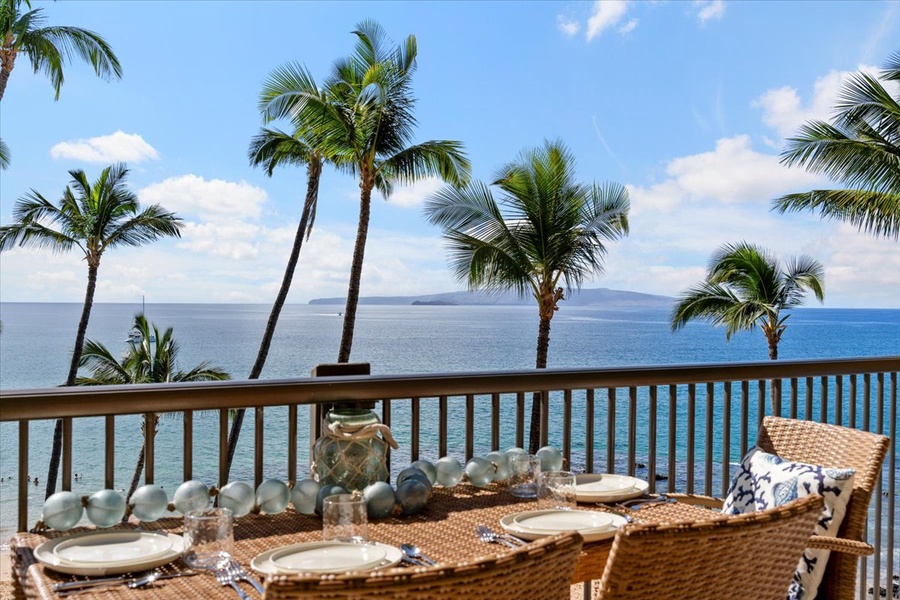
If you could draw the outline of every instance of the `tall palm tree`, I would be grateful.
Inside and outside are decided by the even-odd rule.
[[[280,288],[272,308],[249,379],[258,379],[264,367],[280,314],[290,289],[304,239],[311,235],[316,213],[320,178],[324,160],[321,151],[312,146],[308,130],[301,121],[296,127],[294,136],[275,129],[264,128],[251,142],[249,157],[252,166],[263,166],[270,178],[278,165],[307,165],[307,191],[299,223]],[[226,470],[226,477],[231,467],[246,410],[242,408],[236,411],[229,434]]]
[[[66,384],[74,386],[93,302],[100,262],[105,251],[122,246],[140,246],[167,236],[180,237],[181,219],[156,204],[139,211],[138,197],[126,186],[127,169],[123,163],[105,168],[93,185],[82,170],[69,170],[72,179],[56,206],[33,189],[17,201],[13,210],[14,223],[0,227],[0,251],[8,250],[16,246],[45,248],[55,252],[65,252],[75,248],[82,252],[88,269],[87,289]],[[47,485],[47,497],[55,491],[61,445],[62,420],[56,421]]]
[[[493,184],[502,193],[498,202],[488,185],[473,183],[462,189],[446,186],[426,202],[425,212],[431,223],[442,227],[448,241],[451,267],[459,280],[467,282],[470,289],[505,290],[514,288],[521,296],[530,293],[537,303],[539,322],[535,368],[547,367],[551,320],[565,296],[559,282],[564,281],[567,289],[578,288],[587,277],[603,273],[603,261],[607,251],[606,243],[627,235],[630,203],[626,189],[618,184],[584,184],[576,181],[574,157],[562,143],[546,141],[543,147],[522,152],[518,159],[502,168]],[[529,442],[532,453],[537,450],[540,440],[540,396],[536,393],[532,405]]]
[[[90,376],[76,378],[75,384],[80,386],[136,384],[226,380],[231,378],[229,374],[204,362],[187,371],[177,370],[177,360],[180,347],[173,336],[173,328],[168,328],[161,334],[156,326],[151,327],[143,314],[139,313],[135,317],[132,330],[140,334],[140,342],[131,341],[125,354],[120,361],[101,343],[89,340],[85,344],[79,365],[90,369]],[[138,485],[145,462],[145,449],[142,444],[126,500],[131,497]],[[146,417],[142,423],[142,437],[157,434],[159,414],[153,413],[149,422]]]
[[[765,249],[745,242],[723,245],[712,255],[705,280],[683,293],[671,315],[671,327],[673,331],[681,330],[690,320],[702,320],[726,326],[726,340],[739,331],[749,331],[758,326],[766,337],[770,360],[778,359],[778,345],[787,326],[786,321],[790,315],[781,312],[804,304],[804,292],[811,291],[820,302],[824,299],[824,268],[818,261],[806,255],[789,259],[783,269],[775,257]]]
[[[396,184],[407,184],[436,175],[454,186],[468,181],[470,165],[459,142],[441,140],[410,144],[416,122],[413,112],[415,101],[411,88],[412,76],[416,68],[417,49],[415,36],[409,35],[403,45],[391,47],[383,29],[376,22],[367,20],[360,23],[354,33],[358,39],[352,56],[336,62],[323,94],[314,93],[304,83],[305,76],[289,66],[271,80],[264,93],[261,109],[268,120],[300,115],[309,126],[317,141],[315,146],[327,149],[344,170],[359,177],[360,195],[359,220],[351,267],[338,362],[348,362],[350,357],[371,208],[371,192],[376,188],[387,198]]]
[[[786,195],[773,201],[773,209],[781,213],[805,210],[817,212],[824,218],[843,220],[870,234],[900,239],[900,94],[891,95],[874,76],[864,73],[856,73],[843,84],[831,125],[821,121],[811,121],[802,126],[796,137],[790,138],[782,156],[782,163],[791,166],[798,165],[813,173],[821,173],[846,185],[847,189],[819,190]],[[900,51],[891,56],[881,75],[885,81],[900,82]]]
[[[46,18],[43,14],[43,8],[31,9],[30,0],[0,0],[0,88],[1,101],[18,54],[26,54],[35,73],[43,73],[49,78],[55,90],[55,100],[59,98],[60,91],[64,82],[63,65],[78,57],[91,64],[96,74],[104,79],[121,78],[122,69],[117,58],[108,43],[97,33],[82,28],[67,26],[44,26]],[[22,12],[23,5],[29,10]]]

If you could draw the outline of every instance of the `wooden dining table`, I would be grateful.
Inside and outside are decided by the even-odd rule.
[[[499,521],[504,515],[536,508],[536,501],[512,497],[503,485],[493,484],[483,488],[461,484],[453,488],[436,488],[425,510],[418,515],[393,517],[369,522],[368,535],[370,540],[396,546],[405,543],[418,545],[421,551],[440,563],[471,561],[479,557],[502,554],[511,550],[503,545],[483,542],[475,533],[476,525],[486,525],[502,533]],[[234,558],[250,571],[250,561],[261,552],[288,545],[321,540],[322,521],[319,516],[302,514],[289,508],[278,514],[250,514],[234,520]],[[80,528],[69,532],[44,531],[15,534],[10,543],[14,584],[25,598],[51,600],[59,597],[53,589],[53,584],[85,578],[59,573],[36,561],[33,550],[44,541],[91,528]],[[172,600],[184,598],[235,597],[235,591],[220,586],[212,573],[202,572],[192,576],[159,580],[150,585],[132,590],[124,586],[79,594],[84,600],[99,598],[106,600]],[[584,544],[572,580],[572,584],[600,579],[612,545],[612,539]],[[662,522],[685,519],[685,510],[704,510],[669,504],[648,505],[638,511],[592,503],[580,504],[578,508],[638,515],[641,522]],[[173,517],[150,523],[139,523],[142,529],[181,534],[184,519]],[[163,574],[189,570],[180,559],[159,569]],[[138,522],[116,526],[120,529],[136,529]],[[248,586],[244,587],[252,599],[259,596]]]

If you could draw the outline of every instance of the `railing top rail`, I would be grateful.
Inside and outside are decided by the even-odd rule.
[[[340,401],[362,401],[399,398],[526,392],[540,390],[606,388],[843,375],[900,371],[900,356],[815,360],[786,360],[758,362],[694,364],[583,369],[536,369],[513,371],[467,372],[333,377],[131,385],[68,387],[0,391],[0,422],[67,417],[77,417],[253,407]]]

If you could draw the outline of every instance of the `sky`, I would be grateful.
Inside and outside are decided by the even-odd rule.
[[[51,24],[83,27],[102,34],[121,60],[123,79],[104,82],[84,63],[68,64],[59,101],[46,77],[33,74],[26,58],[19,56],[0,107],[0,136],[11,150],[11,168],[0,173],[0,223],[11,223],[14,202],[33,189],[56,203],[77,168],[94,181],[103,168],[119,161],[128,164],[128,183],[144,205],[156,202],[185,220],[181,238],[107,251],[101,262],[95,302],[272,303],[279,288],[305,194],[306,169],[286,166],[269,177],[247,161],[248,144],[263,124],[256,104],[263,83],[273,70],[290,62],[303,63],[321,83],[335,60],[353,52],[355,25],[366,18],[378,21],[396,43],[416,35],[419,66],[413,80],[418,125],[413,141],[444,139],[463,142],[475,178],[489,183],[502,165],[547,140],[562,140],[576,157],[580,180],[625,184],[631,199],[630,236],[610,245],[603,272],[583,285],[675,296],[702,279],[710,256],[724,244],[745,241],[762,246],[783,259],[806,253],[825,265],[825,307],[900,308],[900,244],[806,213],[782,215],[770,211],[772,199],[791,192],[834,186],[833,182],[778,162],[786,141],[808,119],[828,120],[843,78],[859,69],[876,72],[900,46],[900,1],[733,2],[729,1],[465,2],[125,1],[35,0]],[[431,294],[466,289],[450,270],[440,230],[427,222],[421,207],[442,182],[430,179],[374,198],[360,296]],[[360,204],[357,180],[325,167],[314,231],[303,248],[288,303],[345,296]],[[17,248],[0,254],[0,302],[83,302],[87,268],[80,253]]]

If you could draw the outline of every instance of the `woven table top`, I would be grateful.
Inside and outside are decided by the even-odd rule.
[[[398,547],[402,542],[418,545],[423,552],[440,563],[468,561],[478,557],[499,555],[509,551],[503,545],[480,542],[474,531],[476,525],[483,524],[502,532],[499,519],[508,514],[534,508],[535,502],[512,497],[503,486],[494,484],[482,489],[463,484],[451,489],[435,488],[434,495],[423,512],[416,516],[378,520],[369,523],[369,539]],[[282,546],[304,542],[320,541],[322,524],[320,517],[301,514],[290,508],[277,515],[252,514],[236,519],[234,524],[235,558],[249,570],[250,561],[261,552]],[[35,561],[32,550],[49,539],[89,529],[79,528],[63,534],[55,531],[16,534],[11,543],[13,577],[27,598],[53,599],[59,597],[52,589],[53,584],[82,578],[58,573]],[[133,590],[122,587],[77,595],[85,600],[100,598],[107,600],[171,600],[183,598],[234,597],[234,591],[220,586],[210,572],[194,576],[160,580],[149,586]],[[612,544],[612,539],[584,545],[573,578],[573,583],[600,579]],[[614,510],[622,514],[629,512],[642,522],[701,519],[706,510],[675,504],[647,505],[639,511]],[[174,517],[141,525],[146,530],[163,530],[180,534],[184,520]],[[164,572],[176,572],[187,568],[180,560],[160,569]],[[585,504],[579,508],[610,510],[601,505]],[[116,528],[135,528],[132,524]]]

